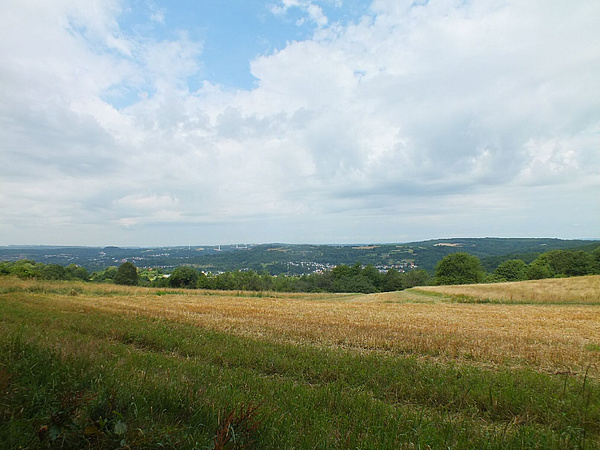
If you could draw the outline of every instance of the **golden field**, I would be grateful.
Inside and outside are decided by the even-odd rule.
[[[600,373],[600,276],[488,285],[424,287],[400,292],[365,295],[351,294],[304,294],[163,290],[137,287],[131,288],[110,285],[39,282],[0,278],[0,292],[9,290],[39,308],[74,309],[87,312],[102,311],[138,316],[149,316],[250,337],[308,345],[348,348],[363,352],[406,353],[446,362],[453,361],[486,366],[528,367],[551,373],[584,373],[596,379]]]
[[[600,305],[600,275],[589,276],[512,282],[489,284],[460,285],[450,286],[438,286],[418,287],[420,291],[435,293],[451,296],[462,296],[469,297],[475,300],[492,300],[502,302],[538,303],[545,304],[581,304]]]

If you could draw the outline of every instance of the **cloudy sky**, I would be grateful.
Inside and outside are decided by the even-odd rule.
[[[441,237],[531,237],[600,238],[600,2],[593,0],[195,0],[3,0],[0,6],[0,245],[21,244],[145,246],[232,243],[349,243],[402,242]]]

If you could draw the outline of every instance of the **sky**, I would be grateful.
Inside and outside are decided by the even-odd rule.
[[[0,6],[0,245],[152,246],[241,243],[391,243],[450,237],[529,237],[600,238],[600,2],[593,0],[372,0],[3,0]]]

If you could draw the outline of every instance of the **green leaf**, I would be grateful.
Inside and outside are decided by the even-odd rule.
[[[120,420],[116,422],[114,426],[114,433],[118,435],[122,435],[125,434],[128,428],[125,422],[124,422]]]
[[[54,425],[50,427],[49,432],[49,437],[51,441],[55,441],[60,435],[62,431],[61,427],[57,426],[58,425]]]

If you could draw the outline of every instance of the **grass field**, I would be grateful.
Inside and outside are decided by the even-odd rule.
[[[452,287],[426,287],[401,292],[366,295],[344,294],[296,294],[161,290],[107,285],[27,281],[0,277],[0,442],[3,448],[452,448],[600,448],[600,276],[530,282]]]

